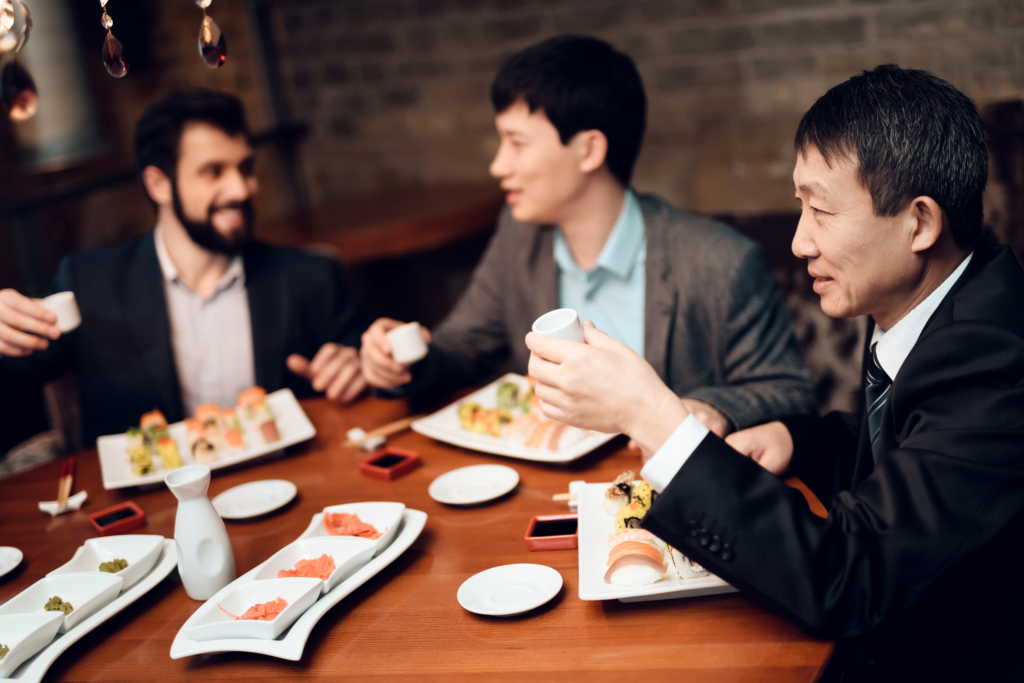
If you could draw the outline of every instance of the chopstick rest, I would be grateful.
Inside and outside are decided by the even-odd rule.
[[[576,480],[569,483],[569,493],[557,494],[552,496],[552,501],[566,501],[571,511],[578,512],[578,501],[579,495],[582,491],[586,483],[584,480]]]
[[[38,502],[39,510],[54,516],[68,512],[79,510],[87,499],[87,492],[82,490],[68,497],[66,504],[62,509],[57,501]]]
[[[346,444],[351,443],[356,444],[360,449],[368,452],[375,451],[384,445],[386,438],[385,436],[370,437],[362,428],[354,428],[349,430],[346,434],[348,440]]]

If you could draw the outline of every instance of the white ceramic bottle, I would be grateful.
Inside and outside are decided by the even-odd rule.
[[[237,577],[233,550],[223,522],[207,497],[207,492],[211,475],[209,467],[200,465],[177,468],[166,475],[165,480],[168,487],[179,500],[175,523],[175,538],[179,574],[188,596],[195,600],[206,600]]]

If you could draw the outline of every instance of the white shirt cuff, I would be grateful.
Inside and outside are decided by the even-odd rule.
[[[642,469],[640,475],[642,479],[648,482],[655,491],[661,494],[710,430],[691,413],[672,434],[655,454],[647,462]]]

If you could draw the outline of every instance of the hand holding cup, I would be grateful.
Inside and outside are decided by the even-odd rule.
[[[432,336],[429,331],[416,323],[406,323],[386,318],[380,318],[372,324],[362,337],[361,359],[363,375],[370,385],[379,388],[395,388],[408,383],[412,378],[409,368],[410,364],[424,357]]]
[[[40,302],[29,298],[12,289],[0,290],[0,355],[15,357],[24,357],[48,348],[50,340],[57,340],[61,335],[61,330],[58,325],[58,314],[44,307]],[[77,315],[77,305],[74,311]]]

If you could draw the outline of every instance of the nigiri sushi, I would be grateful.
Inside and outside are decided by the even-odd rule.
[[[618,544],[610,551],[607,563],[608,568],[604,578],[605,582],[617,585],[634,586],[649,585],[662,579],[668,568],[662,551],[645,541],[636,541],[630,540]]]

